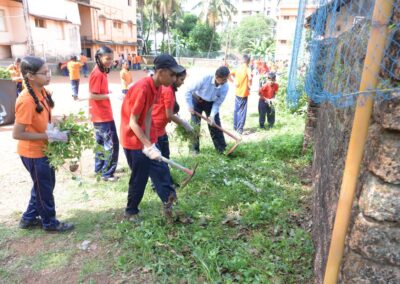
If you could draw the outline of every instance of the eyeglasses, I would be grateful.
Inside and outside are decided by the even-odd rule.
[[[46,71],[48,72],[38,72],[33,75],[38,75],[51,76],[52,74],[51,75],[51,70]]]

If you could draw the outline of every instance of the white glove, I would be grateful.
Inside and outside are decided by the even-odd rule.
[[[68,135],[69,131],[61,131],[56,127],[52,128],[48,128],[50,129],[46,130],[46,134],[50,143],[55,142],[61,142],[65,143],[68,142]]]
[[[183,120],[182,120],[181,124],[184,129],[188,132],[190,133],[194,131],[194,129],[187,121]]]
[[[144,149],[142,151],[147,157],[153,160],[156,160],[161,161],[162,156],[160,150],[154,145],[156,144],[153,144],[149,147],[144,147]]]
[[[209,124],[209,125],[214,126],[216,125],[215,118],[215,116],[210,116],[208,117],[210,121]]]

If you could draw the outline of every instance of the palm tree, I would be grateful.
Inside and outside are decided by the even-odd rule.
[[[165,34],[167,34],[168,42],[168,46],[169,52],[171,52],[170,43],[169,26],[169,22],[173,13],[180,14],[182,10],[181,7],[181,0],[145,0],[145,4],[151,8],[153,27],[154,31],[154,35],[156,38],[155,17],[155,12],[161,19],[161,30],[163,34],[163,43],[165,38]],[[157,43],[155,37],[155,46],[157,51]]]
[[[212,36],[207,57],[209,57],[214,39],[216,29],[217,25],[226,20],[229,22],[232,20],[232,17],[237,11],[236,7],[232,4],[230,0],[200,0],[192,9],[201,8],[200,18],[203,22],[207,23],[213,30]]]

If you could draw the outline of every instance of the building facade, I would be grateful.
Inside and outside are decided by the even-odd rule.
[[[13,0],[0,0],[0,59],[15,57],[21,57],[29,54],[33,54],[47,59],[54,58],[59,60],[67,57],[73,54],[79,54],[81,47],[79,32],[80,21],[78,7],[76,1],[60,0],[25,0],[26,10],[24,11],[23,1]]]
[[[116,57],[120,54],[124,54],[125,58],[129,54],[138,54],[136,10],[136,1],[132,0],[87,0],[78,2],[81,25],[80,31],[82,46],[82,51],[89,57],[94,58],[95,51],[102,45],[108,45],[113,49]]]
[[[249,16],[260,14],[264,15],[273,19],[276,20],[278,4],[279,0],[236,0],[234,4],[237,9],[237,13],[234,17],[233,21],[235,25],[236,24],[240,23],[243,18]]]
[[[290,61],[291,58],[293,42],[295,34],[299,4],[299,0],[280,0],[278,6],[277,20],[276,31],[276,47],[275,60],[282,61]],[[315,11],[317,7],[316,5],[318,1],[314,0],[310,0],[307,5],[305,13],[305,17],[309,16]]]

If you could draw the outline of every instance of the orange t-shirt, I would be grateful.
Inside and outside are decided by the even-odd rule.
[[[26,125],[25,131],[32,133],[43,133],[46,131],[51,118],[51,109],[45,99],[46,94],[43,87],[40,92],[34,89],[34,91],[40,102],[43,107],[43,111],[39,114],[36,110],[36,105],[33,98],[29,93],[27,89],[23,90],[17,99],[16,104],[15,123]],[[29,158],[41,158],[45,156],[44,151],[47,144],[47,140],[18,140],[17,153],[21,156]]]
[[[68,62],[67,66],[69,73],[70,80],[79,80],[80,78],[80,69],[83,64],[79,62],[73,61],[69,61],[71,62]]]
[[[140,55],[137,55],[135,58],[136,63],[141,63],[142,58],[141,57]]]
[[[132,82],[132,78],[131,73],[127,70],[123,68],[120,72],[120,76],[122,88],[124,90],[128,89],[129,84],[133,83]]]
[[[13,81],[18,82],[22,82],[22,79],[19,79],[15,80],[14,78],[22,77],[21,76],[20,68],[18,68],[13,64],[12,64],[7,67],[8,72],[9,71],[10,71],[10,75]]]
[[[82,64],[82,65],[87,63],[88,60],[86,56],[85,55],[81,55],[80,57],[80,61]]]
[[[128,55],[127,58],[128,61],[132,61],[132,56],[130,55]]]
[[[125,149],[138,150],[143,149],[143,145],[142,143],[135,134],[129,125],[131,115],[139,116],[138,122],[141,128],[145,131],[145,121],[147,113],[157,99],[158,99],[161,88],[156,89],[152,77],[145,77],[137,82],[130,88],[123,101],[121,109],[121,115],[120,138],[121,144]],[[150,132],[150,139],[151,143],[155,143],[157,140],[157,134],[152,120]]]
[[[248,97],[250,93],[249,91],[249,87],[251,84],[251,73],[250,68],[247,67],[246,64],[242,64],[239,68],[235,70],[231,73],[235,78],[235,87],[236,85],[235,95],[239,97]]]
[[[272,86],[270,83],[266,83],[260,88],[259,92],[261,96],[265,99],[270,99],[274,98],[277,92],[278,92],[279,86],[277,83],[273,83]]]
[[[175,96],[174,91],[172,86],[168,87],[161,86],[161,92],[159,98],[155,104],[153,105],[152,118],[156,131],[158,137],[162,136],[166,134],[166,130],[165,128],[168,123],[168,120],[166,114],[166,109],[173,111],[174,106],[175,102]]]
[[[91,122],[106,122],[113,121],[113,115],[110,100],[89,100],[89,112],[91,116]],[[91,73],[89,77],[89,92],[95,95],[97,94],[104,95],[109,94],[107,74],[100,71],[97,65]]]

